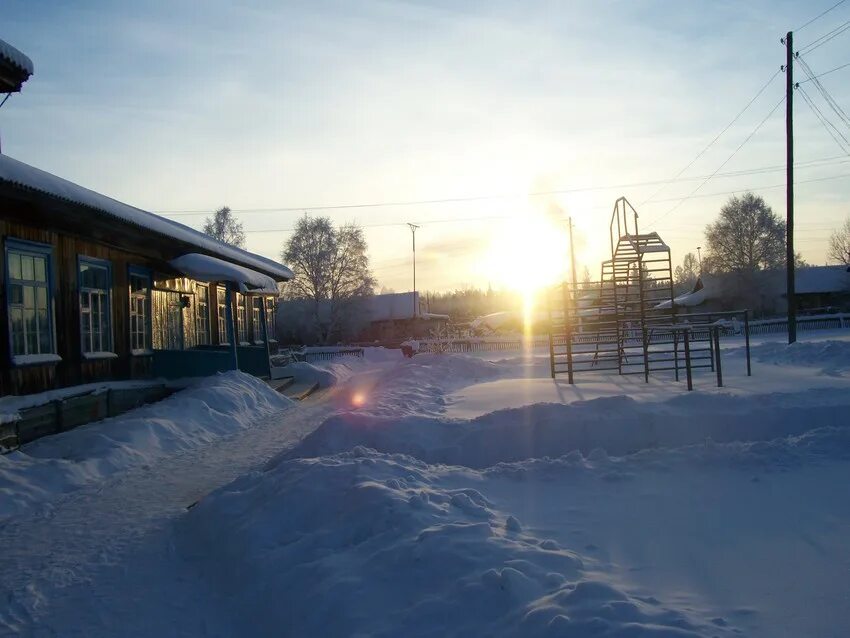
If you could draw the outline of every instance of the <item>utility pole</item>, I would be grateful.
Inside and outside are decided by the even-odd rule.
[[[412,233],[413,264],[413,317],[415,318],[418,314],[416,295],[416,252],[415,233],[419,226],[412,223],[407,223]]]
[[[573,290],[573,295],[577,294],[577,276],[573,238],[573,225],[571,216],[568,218],[569,230],[570,255],[571,261],[571,267]]]
[[[794,56],[793,47],[793,34],[789,30],[784,41],[786,48],[786,63],[785,67],[786,79],[786,160],[787,164],[786,187],[786,273],[787,277],[786,292],[788,307],[787,323],[788,327],[788,344],[796,343],[796,319],[795,274],[794,227],[793,128],[793,60]]]

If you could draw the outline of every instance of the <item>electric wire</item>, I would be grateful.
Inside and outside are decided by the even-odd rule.
[[[826,88],[817,78],[812,69],[802,57],[798,57],[798,63],[808,77],[813,81],[815,86],[827,104],[844,124],[850,128],[850,118],[837,102]]]
[[[825,10],[801,26],[794,30],[798,32],[810,25],[843,4],[847,0],[840,0],[839,2]]]
[[[685,182],[706,179],[706,174],[672,180],[654,180],[634,183],[572,188],[553,191],[543,191],[513,195],[491,195],[466,198],[422,200],[392,203],[386,202],[371,204],[351,204],[335,206],[311,206],[248,208],[243,209],[231,208],[232,212],[242,214],[320,211],[359,208],[383,207],[443,203],[459,203],[501,198],[505,199],[538,196],[546,194],[556,194],[611,190],[655,185],[666,182]],[[717,173],[713,178],[725,178],[759,174],[785,170],[784,165],[770,165],[747,169]],[[847,158],[842,155],[795,163],[795,167],[807,168],[845,163]],[[212,209],[158,211],[157,214],[173,217],[200,215],[211,215]]]
[[[646,202],[651,200],[662,191],[671,183],[679,178],[718,141],[723,134],[731,128],[758,98],[773,81],[781,71],[777,70],[749,101],[721,131],[683,168],[670,180],[665,183],[651,195],[638,205],[641,206]]]
[[[829,32],[823,35],[807,45],[798,50],[801,53],[808,53],[817,49],[841,34],[850,29],[850,19]]]
[[[850,154],[850,143],[837,127],[828,120],[802,86],[797,88],[800,93],[811,110],[822,125],[843,152]]]
[[[672,207],[665,213],[659,217],[651,221],[647,227],[651,227],[674,212],[686,201],[691,198],[709,181],[730,161],[734,158],[737,154],[756,134],[779,107],[785,100],[784,95],[743,141],[727,158],[716,170],[703,181],[688,195],[680,199],[677,204]]]
[[[846,63],[830,70],[816,75],[808,78],[799,82],[801,84],[809,82],[830,74],[832,73],[850,66],[850,63]]]

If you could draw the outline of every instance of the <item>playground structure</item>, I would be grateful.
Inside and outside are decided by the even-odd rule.
[[[677,382],[682,370],[686,373],[688,389],[692,389],[692,369],[709,368],[716,373],[718,386],[723,384],[720,356],[720,336],[743,328],[746,346],[747,374],[751,372],[749,350],[748,311],[679,314],[674,300],[673,279],[670,249],[657,232],[641,233],[638,227],[638,213],[624,196],[615,201],[609,229],[611,258],[602,262],[599,281],[592,282],[564,282],[551,289],[549,301],[549,344],[551,377],[566,373],[570,384],[578,373],[597,371],[616,372],[621,375],[642,374],[647,383],[652,372],[672,371]]]

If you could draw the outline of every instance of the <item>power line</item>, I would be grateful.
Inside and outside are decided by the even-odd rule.
[[[445,203],[456,203],[505,198],[522,198],[548,194],[571,193],[620,189],[655,185],[663,183],[685,182],[706,179],[705,175],[668,180],[655,180],[622,184],[585,187],[577,187],[552,191],[543,191],[512,195],[484,195],[470,198],[418,200],[396,203],[356,204],[329,206],[274,207],[242,209],[230,209],[235,213],[270,213],[319,211],[355,208],[365,208]],[[770,165],[749,169],[717,173],[714,178],[736,177],[785,170],[785,165]],[[806,161],[794,165],[803,168],[811,168],[816,164],[823,166],[834,160],[846,161],[843,155]],[[175,211],[159,211],[159,215],[175,216],[210,215],[212,210],[173,210]]]
[[[709,181],[730,161],[734,158],[737,153],[746,145],[785,100],[785,96],[783,96],[770,111],[744,140],[718,168],[718,169],[697,186],[690,194],[685,197],[680,199],[678,203],[661,216],[650,222],[647,226],[651,227],[677,210],[681,204],[692,197]]]
[[[451,223],[471,223],[481,221],[486,221],[516,219],[510,215],[502,215],[500,216],[485,216],[465,218],[450,218],[434,220],[420,220],[415,223],[421,225],[427,225]],[[692,199],[710,198],[715,197],[736,194],[749,191],[760,191],[785,187],[784,183],[759,186],[751,186],[735,190],[707,193],[693,196]],[[803,184],[827,181],[838,179],[850,178],[850,173],[798,181],[795,184]],[[246,230],[246,234],[276,233],[295,232],[294,226],[287,228]],[[361,228],[374,228],[400,226],[406,226],[406,222],[387,222],[389,223],[367,224],[361,225]],[[660,200],[654,200],[648,204],[656,204],[680,201],[681,198],[671,198]],[[594,210],[609,210],[608,206],[594,207]]]
[[[798,61],[801,67],[808,77],[813,81],[815,86],[829,106],[842,122],[850,128],[850,118],[818,79],[811,68],[802,57],[798,57]]]
[[[750,100],[724,128],[682,169],[670,180],[665,183],[651,195],[638,205],[641,206],[646,202],[651,200],[662,191],[670,183],[678,179],[685,172],[716,143],[719,139],[749,108],[779,74],[781,70],[777,70]]]
[[[827,9],[793,31],[798,32],[824,16],[839,6],[843,4],[847,0],[840,0],[839,2]]]
[[[818,78],[828,75],[834,72],[850,66],[850,63],[846,63],[830,70],[816,75],[800,82],[797,84],[801,84],[815,80]]]
[[[845,147],[847,140],[839,130],[830,122],[826,118],[803,87],[797,87],[807,104],[821,124],[843,152],[848,153],[848,148]],[[838,138],[840,137],[845,141],[843,142]]]
[[[848,29],[850,29],[850,19],[832,30],[818,38],[809,44],[799,49],[799,53],[808,53],[822,46]]]

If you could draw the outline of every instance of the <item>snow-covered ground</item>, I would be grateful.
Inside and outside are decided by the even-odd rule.
[[[850,340],[837,333],[788,347],[765,338],[753,344],[753,377],[746,377],[739,342],[724,350],[724,388],[716,388],[710,372],[697,373],[692,394],[670,379],[583,375],[576,386],[548,378],[548,362],[542,354],[422,355],[407,360],[390,353],[370,352],[365,359],[311,367],[330,390],[298,407],[268,405],[253,422],[240,405],[229,405],[239,426],[112,469],[62,496],[46,491],[41,507],[21,507],[0,526],[0,601],[0,627],[11,634],[79,636],[766,636],[845,636],[850,616]],[[205,422],[183,403],[191,389],[169,399],[182,418]],[[121,447],[150,449],[149,441],[124,439]],[[70,445],[70,465],[88,462]],[[107,437],[106,423],[87,427]],[[244,389],[255,398],[265,396],[259,388]]]

